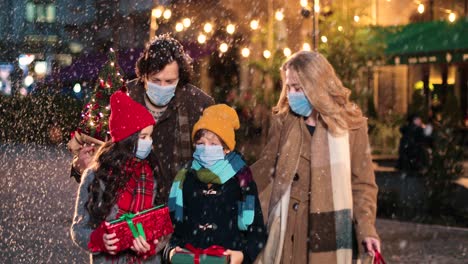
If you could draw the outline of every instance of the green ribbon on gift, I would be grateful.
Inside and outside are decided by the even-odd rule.
[[[146,239],[142,223],[138,223],[135,228],[135,225],[132,220],[135,216],[135,214],[131,213],[125,213],[127,214],[123,214],[118,220],[122,221],[126,221],[131,231],[134,238],[137,238],[138,236],[142,236],[146,241]]]
[[[144,214],[151,211],[159,209],[165,206],[166,205],[162,204],[146,210],[145,210],[135,214],[131,213],[127,213],[122,215],[122,216],[117,219],[110,222],[110,224],[114,224],[119,222],[126,221],[131,231],[134,238],[137,238],[138,236],[142,236],[146,241],[146,238],[142,224],[143,223],[138,223],[135,228],[135,225],[132,220],[135,216],[140,216],[138,215]]]

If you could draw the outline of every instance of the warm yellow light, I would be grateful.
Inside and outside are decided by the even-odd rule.
[[[318,3],[314,5],[314,11],[317,13],[321,12],[320,11],[320,6]]]
[[[257,20],[253,20],[250,22],[250,26],[253,30],[257,30],[259,27],[259,21]]]
[[[425,9],[425,8],[424,4],[420,3],[422,4],[419,4],[417,10],[420,14],[424,13]]]
[[[342,26],[338,26],[338,31],[342,32],[343,31],[343,27]]]
[[[232,34],[235,32],[235,25],[231,24],[229,24],[226,28],[227,33]]]
[[[264,50],[263,52],[263,56],[267,59],[271,57],[271,52],[268,50]]]
[[[213,27],[211,23],[206,23],[204,26],[204,30],[206,33],[210,33],[213,29]]]
[[[451,12],[448,17],[448,18],[450,22],[454,22],[456,19],[456,14],[452,12]]]
[[[245,57],[249,57],[250,53],[250,50],[247,48],[243,48],[241,52],[242,56]]]
[[[289,57],[292,53],[291,49],[290,49],[286,47],[287,48],[284,48],[283,52],[286,57]]]
[[[172,14],[171,10],[167,9],[163,12],[163,17],[166,19],[170,19],[172,15]]]
[[[159,8],[152,9],[152,16],[156,18],[160,18],[162,16],[163,12],[162,8],[161,7],[157,7]]]
[[[359,22],[360,18],[358,15],[355,15],[354,17],[354,21],[357,22]]]
[[[326,36],[321,36],[321,40],[323,43],[327,43],[328,40]]]
[[[308,6],[308,0],[300,0],[300,3],[301,7],[305,7],[304,8]]]
[[[311,49],[311,47],[309,43],[304,43],[302,49],[306,51],[310,51]]]
[[[283,11],[279,10],[277,12],[276,10],[275,16],[276,20],[281,21],[285,18],[284,17]]]
[[[182,21],[183,26],[187,28],[190,27],[191,23],[191,19],[189,18],[184,18]]]
[[[206,42],[206,36],[204,34],[200,34],[198,37],[198,41],[201,45],[202,44]]]
[[[177,32],[181,32],[184,28],[184,25],[183,24],[179,22],[179,23],[176,24],[175,29]]]
[[[222,43],[219,48],[222,53],[223,53],[227,52],[228,48],[228,45],[226,43]]]

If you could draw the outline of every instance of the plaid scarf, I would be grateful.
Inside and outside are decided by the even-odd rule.
[[[151,208],[153,205],[153,195],[154,179],[152,169],[147,160],[140,160],[136,158],[128,160],[124,167],[125,175],[130,175],[130,178],[125,187],[121,191],[120,189],[117,205],[119,209],[116,218],[120,217],[123,214],[131,212],[132,213],[136,213]]]

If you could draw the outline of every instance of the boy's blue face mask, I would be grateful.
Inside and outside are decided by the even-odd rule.
[[[173,85],[167,86],[161,86],[155,83],[148,81],[147,84],[147,89],[146,93],[152,103],[158,106],[163,106],[167,105],[174,96],[177,85],[177,82]]]
[[[299,115],[306,117],[310,116],[311,112],[312,114],[313,107],[308,100],[303,92],[288,92],[288,99],[290,107],[291,107],[292,111]]]
[[[225,154],[222,146],[220,145],[209,145],[197,144],[195,150],[193,154],[193,158],[199,162],[204,168],[208,168],[212,166],[217,162],[221,160],[224,160],[225,156]]]
[[[152,140],[139,139],[138,142],[138,144],[136,152],[136,157],[143,160],[144,158],[145,160],[150,153],[152,148]]]

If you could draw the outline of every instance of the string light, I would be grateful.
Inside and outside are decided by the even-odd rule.
[[[250,50],[247,48],[243,48],[241,52],[242,56],[245,57],[249,57],[250,53]]]
[[[235,32],[235,25],[231,24],[229,24],[226,28],[227,33],[232,34]]]
[[[206,33],[210,33],[213,29],[213,27],[211,23],[206,23],[204,26],[204,30]]]
[[[301,7],[305,8],[306,7],[308,6],[308,0],[300,0],[300,3]]]
[[[343,27],[342,26],[338,26],[338,31],[342,32],[343,31]]]
[[[172,15],[172,14],[171,10],[167,9],[163,12],[163,15],[164,19],[170,19]]]
[[[284,15],[282,10],[278,10],[277,12],[276,10],[275,16],[276,20],[281,21],[284,19]]]
[[[451,11],[448,17],[449,21],[453,23],[456,19],[456,14],[452,12]]]
[[[162,16],[163,12],[161,7],[159,7],[157,8],[152,10],[152,16],[156,18],[160,18]]]
[[[187,28],[191,26],[191,22],[190,18],[184,18],[182,21],[183,26]]]
[[[201,45],[202,44],[206,42],[206,36],[204,34],[200,34],[198,37],[198,41]]]
[[[318,3],[314,5],[314,11],[317,13],[321,12],[320,11],[320,7],[319,3]]]
[[[184,28],[184,25],[183,24],[179,22],[179,23],[176,24],[175,29],[177,32],[181,32]]]
[[[424,13],[425,9],[425,8],[424,4],[420,3],[422,4],[419,4],[417,10],[420,14]]]
[[[257,20],[253,20],[250,22],[250,26],[253,30],[257,30],[259,27],[259,21]]]
[[[323,43],[327,43],[328,40],[326,36],[321,36],[321,40]]]
[[[304,43],[302,49],[305,51],[310,51],[311,49],[311,47],[309,43]]]
[[[226,43],[222,43],[219,47],[219,50],[223,53],[227,52],[228,48],[228,45]]]
[[[360,18],[358,15],[355,15],[354,18],[354,20],[356,23],[359,22]]]
[[[283,52],[286,57],[289,57],[292,53],[291,49],[290,49],[286,47],[287,48],[284,48]]]
[[[264,50],[263,52],[263,56],[267,59],[271,57],[271,52],[268,50]]]

